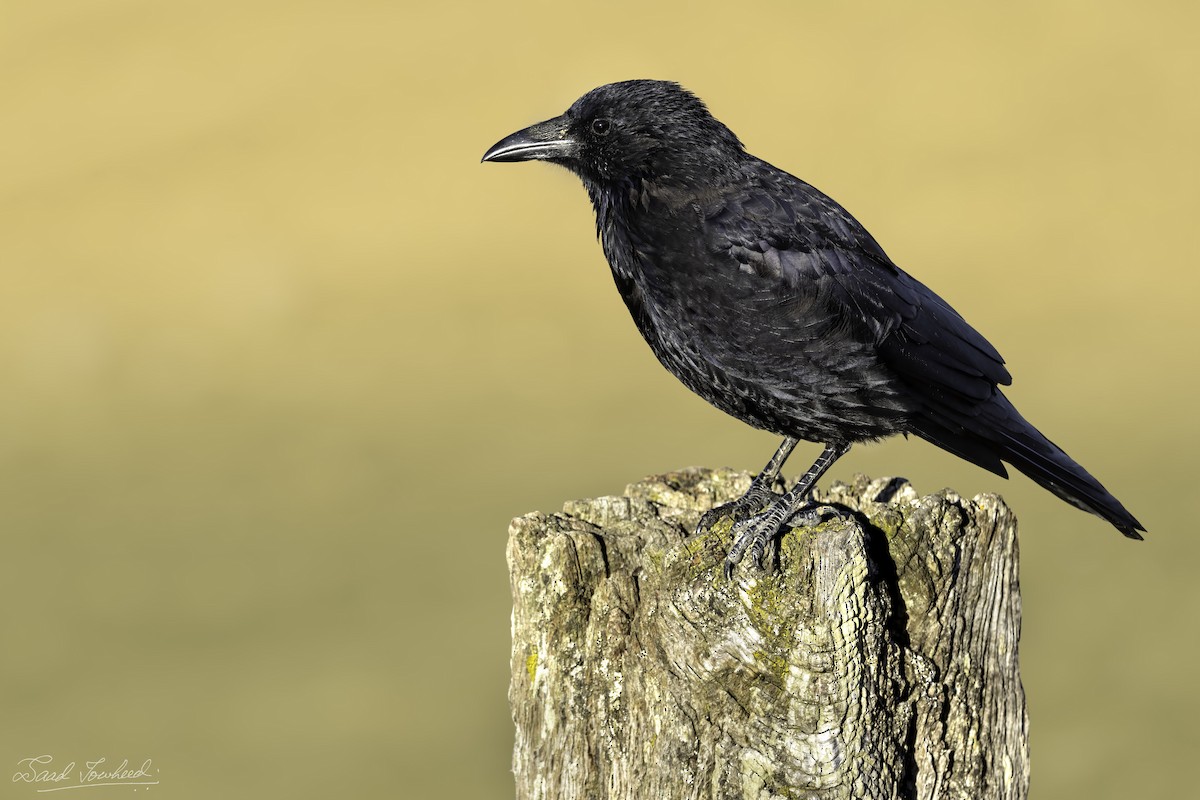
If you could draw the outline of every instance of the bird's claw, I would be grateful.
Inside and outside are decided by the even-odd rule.
[[[746,521],[770,506],[780,497],[762,484],[756,479],[744,495],[731,502],[714,507],[702,515],[697,525],[697,534],[710,530],[722,519],[728,517],[734,521],[735,527],[740,523]]]
[[[778,515],[766,512],[736,522],[733,529],[735,536],[734,543],[725,560],[723,569],[726,580],[732,580],[734,569],[748,551],[756,569],[760,571],[763,569],[763,559],[767,543],[777,534],[786,522],[781,522]]]
[[[792,515],[788,522],[793,527],[809,527],[819,524],[829,517],[845,517],[848,512],[835,506],[813,503],[799,509],[796,513]]]
[[[723,569],[726,580],[732,580],[735,566],[742,561],[748,551],[756,569],[761,571],[767,543],[786,527],[808,527],[818,524],[829,516],[842,517],[848,513],[838,506],[810,503],[789,516],[781,518],[770,510],[735,522],[733,529],[735,536],[734,543],[725,560]]]

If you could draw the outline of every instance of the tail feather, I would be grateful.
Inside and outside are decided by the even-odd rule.
[[[1002,393],[998,391],[992,400],[969,415],[941,412],[935,420],[931,414],[914,422],[913,432],[934,444],[998,474],[1005,475],[1000,459],[1005,461],[1066,502],[1105,519],[1127,537],[1140,540],[1145,527],[1087,471],[1022,417]]]
[[[1088,472],[1052,442],[1027,423],[1027,430],[1018,432],[1001,431],[1000,438],[1004,449],[1002,458],[1039,484],[1067,502],[1106,520],[1129,538],[1141,540],[1144,527],[1129,511]]]

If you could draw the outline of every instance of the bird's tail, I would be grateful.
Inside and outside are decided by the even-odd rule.
[[[927,440],[1001,475],[1006,474],[999,460],[1007,462],[1036,482],[1068,503],[1103,518],[1129,538],[1141,540],[1144,526],[1085,469],[1023,418],[1003,394],[997,392],[994,398],[970,420],[960,419],[964,425],[918,425],[915,432]]]

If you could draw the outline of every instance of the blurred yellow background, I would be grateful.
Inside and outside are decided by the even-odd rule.
[[[1017,379],[1011,395],[1025,414],[1103,480],[1150,529],[1137,545],[1019,477],[1008,483],[915,440],[856,448],[831,474],[907,475],[921,491],[1002,492],[1022,519],[1025,681],[1032,723],[1033,797],[1177,797],[1195,787],[1200,540],[1195,529],[1198,250],[1200,103],[1196,3],[1047,2],[1008,4],[510,2],[449,5],[381,2],[8,0],[0,11],[0,437],[1,620],[0,757],[13,773],[20,758],[50,753],[57,762],[152,758],[161,780],[152,797],[511,797],[507,706],[509,600],[504,552],[509,517],[577,497],[613,493],[638,476],[693,464],[759,469],[777,442],[709,409],[660,368],[638,336],[610,281],[584,193],[568,173],[542,165],[479,165],[484,148],[519,127],[556,114],[593,85],[637,76],[677,79],[697,92],[755,153],[830,192],[862,220],[896,261],[944,295],[1004,352]],[[3,778],[0,796],[32,799],[35,789]]]

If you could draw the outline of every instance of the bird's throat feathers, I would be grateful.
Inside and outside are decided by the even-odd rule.
[[[652,247],[653,236],[640,236],[638,231],[649,226],[659,233],[683,227],[693,227],[707,206],[719,196],[725,181],[715,180],[705,183],[685,184],[640,178],[602,184],[584,179],[584,183],[595,212],[597,233],[611,259],[610,247],[622,242],[631,247],[644,239],[643,246]],[[633,259],[634,253],[623,253]]]
[[[687,204],[686,193],[666,188],[644,179],[634,179],[604,184],[584,181],[595,212],[597,232],[611,263],[616,255],[621,260],[636,261],[635,244],[639,239],[636,231],[651,219],[661,219],[673,215],[676,208]]]
[[[619,283],[622,278],[628,280],[633,278],[633,266],[636,260],[636,256],[631,237],[632,210],[635,189],[631,186],[621,188],[614,186],[606,186],[584,179],[584,183],[594,208],[597,234],[607,258]]]

